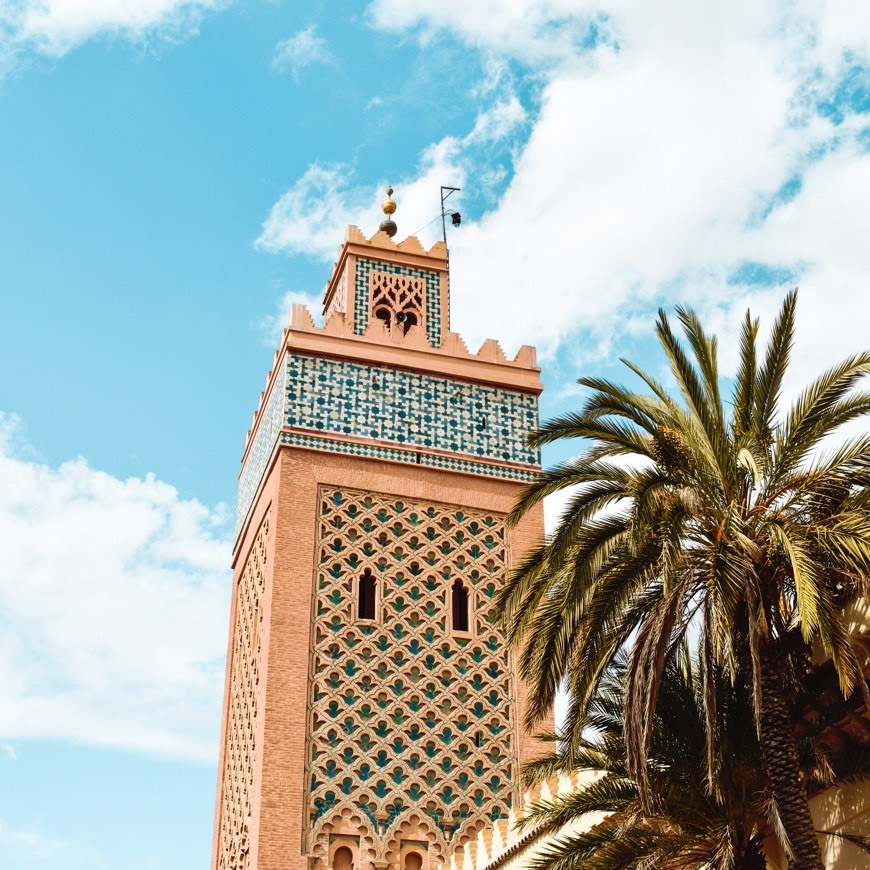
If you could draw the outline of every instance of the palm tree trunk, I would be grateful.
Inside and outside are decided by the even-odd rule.
[[[752,843],[737,853],[734,866],[738,870],[766,870],[768,865],[762,850],[756,843]]]
[[[788,866],[796,870],[825,870],[799,767],[793,726],[785,700],[781,677],[782,662],[773,643],[763,643],[760,649],[762,694],[761,725],[761,749],[763,762],[793,854]]]

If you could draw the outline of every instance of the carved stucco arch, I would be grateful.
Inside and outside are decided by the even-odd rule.
[[[413,809],[407,811],[398,817],[392,825],[390,834],[384,846],[383,855],[384,859],[387,863],[387,870],[400,870],[400,848],[402,840],[425,840],[428,844],[428,866],[432,868],[437,867],[446,860],[447,850],[445,841],[439,829],[428,817]]]
[[[329,852],[330,836],[343,834],[359,838],[359,850],[356,870],[372,870],[374,863],[378,856],[376,837],[372,830],[371,822],[358,808],[345,805],[334,810],[317,822],[312,835],[312,846],[309,854],[313,870],[329,870]]]
[[[466,846],[469,842],[476,841],[479,833],[484,830],[491,827],[494,823],[487,820],[478,818],[460,830],[457,834],[453,843],[454,849]]]

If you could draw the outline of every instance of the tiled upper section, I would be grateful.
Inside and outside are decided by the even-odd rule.
[[[263,416],[240,475],[236,519],[236,533],[239,530],[252,503],[267,463],[281,428],[284,409],[284,388],[285,372],[279,371],[265,405]]]
[[[538,424],[537,399],[535,394],[382,366],[288,353],[275,383],[240,478],[237,514],[237,532],[247,514],[282,426],[295,430],[281,436],[282,443],[328,451],[524,481],[531,480],[540,461],[540,452],[525,445],[525,435]],[[359,439],[371,439],[379,444],[367,444]]]
[[[525,435],[538,424],[536,396],[527,393],[414,372],[353,362],[296,355],[288,355],[285,386],[287,400],[285,421],[287,425],[322,432],[464,454],[485,459],[530,465],[539,465],[539,452],[526,446]]]
[[[540,453],[525,446],[526,434],[538,425],[537,397],[542,389],[533,347],[524,346],[509,360],[497,342],[488,338],[476,353],[471,353],[459,334],[450,331],[446,246],[440,241],[426,251],[413,235],[397,244],[382,231],[367,239],[357,227],[349,227],[324,292],[324,323],[317,327],[306,307],[294,305],[247,437],[239,486],[236,532],[240,532],[278,444],[527,483],[540,472]]]
[[[365,332],[369,318],[370,272],[374,271],[423,279],[426,287],[426,324],[427,338],[432,347],[439,347],[442,337],[442,320],[439,272],[420,269],[382,261],[360,258],[356,265],[354,330],[359,336]]]

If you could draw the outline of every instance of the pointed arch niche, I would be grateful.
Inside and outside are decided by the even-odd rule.
[[[470,591],[458,577],[452,584],[450,593],[451,613],[451,630],[453,634],[470,635],[472,630],[471,614],[472,604]]]
[[[377,617],[377,582],[370,568],[366,567],[357,580],[357,620],[375,621]]]
[[[401,870],[429,870],[427,844],[414,842],[408,843],[403,842],[402,845],[400,858],[401,862]]]
[[[341,845],[333,852],[330,870],[354,870],[355,863],[352,849],[347,845]]]

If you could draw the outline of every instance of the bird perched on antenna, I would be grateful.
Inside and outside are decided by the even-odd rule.
[[[396,204],[392,198],[393,191],[392,187],[388,187],[386,191],[388,199],[382,205],[382,209],[387,217],[379,226],[379,230],[384,232],[391,238],[397,234],[397,224],[392,220],[391,215],[395,213],[396,209]]]

